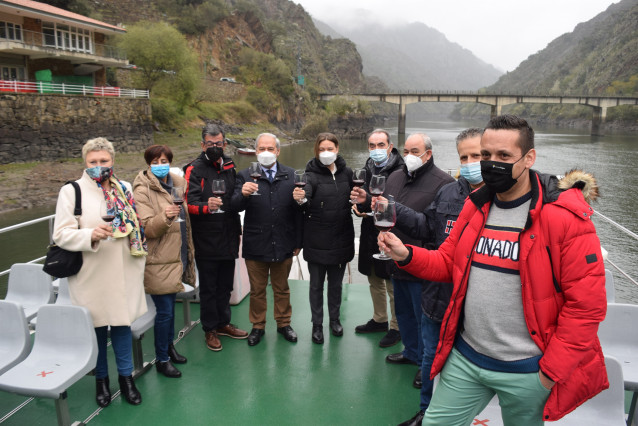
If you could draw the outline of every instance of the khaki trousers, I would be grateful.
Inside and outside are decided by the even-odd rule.
[[[382,323],[388,321],[387,306],[387,301],[386,297],[389,297],[391,314],[390,329],[399,330],[395,312],[394,295],[394,290],[391,280],[378,277],[372,267],[371,273],[368,277],[368,281],[370,285],[370,292],[373,305],[373,319],[375,322]]]
[[[269,274],[273,291],[274,299],[274,317],[278,327],[284,327],[290,325],[292,310],[290,303],[290,292],[288,284],[288,278],[292,264],[292,257],[280,262],[264,262],[246,259],[245,261],[250,283],[250,293],[249,320],[253,324],[253,328],[264,329],[266,324],[267,302],[266,291]]]

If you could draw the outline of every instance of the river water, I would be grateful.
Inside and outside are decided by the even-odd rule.
[[[638,177],[638,141],[635,134],[609,134],[605,136],[590,136],[587,129],[566,129],[536,128],[536,139],[537,159],[535,169],[544,173],[563,174],[573,168],[580,168],[593,173],[597,178],[602,196],[592,207],[598,211],[634,232],[638,232],[638,198],[633,192],[633,183]],[[410,121],[407,132],[426,132],[432,138],[435,164],[442,169],[457,169],[458,161],[454,139],[462,129],[473,126],[483,127],[485,122],[478,122]],[[8,269],[12,263],[26,261],[45,254],[47,242],[47,223],[26,230],[0,234],[0,250],[3,254],[0,264],[0,270]],[[636,280],[638,276],[638,242],[598,217],[593,217],[603,246],[609,253],[609,259]],[[294,168],[302,168],[313,155],[313,142],[289,145],[282,147],[279,161]],[[366,141],[362,140],[341,140],[340,153],[350,167],[362,167],[368,157]],[[638,287],[619,273],[608,263],[607,268],[613,270],[616,286],[616,301],[621,302],[638,303]],[[0,215],[0,228],[54,212],[52,207],[9,213]],[[367,283],[366,278],[356,272],[356,258],[351,264],[352,283]],[[240,170],[256,159],[251,156],[236,155],[235,160]],[[0,281],[0,298],[4,297],[6,290],[6,277]],[[397,147],[396,126],[387,126]],[[361,220],[355,217],[355,228],[358,235]]]

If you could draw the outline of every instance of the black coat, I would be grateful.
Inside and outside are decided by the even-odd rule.
[[[378,253],[377,237],[379,232],[374,225],[374,221],[372,217],[363,217],[361,223],[361,230],[359,244],[358,269],[361,274],[369,276],[374,265],[376,275],[383,278],[389,278],[386,269],[386,265],[387,261],[377,260],[372,257],[373,253]],[[372,159],[368,158],[364,168],[366,169],[366,182],[364,188],[367,192],[371,178],[374,174],[386,176],[386,179],[393,172],[403,167],[404,163],[403,159],[398,152],[396,148],[393,148],[387,163],[380,169],[376,167]]]
[[[191,220],[192,234],[196,258],[215,260],[227,260],[236,259],[238,255],[241,230],[240,218],[237,212],[232,210],[231,199],[235,188],[236,170],[233,160],[223,155],[223,164],[220,170],[218,164],[212,164],[203,153],[184,168],[187,185],[187,191],[185,203]],[[208,198],[212,197],[212,180],[224,179],[227,192],[222,197],[223,204],[222,209],[226,212],[222,214],[210,214],[208,207]]]
[[[279,262],[292,257],[294,249],[302,247],[302,209],[293,198],[292,193],[294,189],[294,170],[277,162],[277,171],[271,184],[265,174],[257,180],[259,195],[243,197],[241,190],[245,182],[253,182],[248,169],[243,170],[238,173],[232,203],[233,210],[245,211],[243,233],[242,256],[246,259],[268,262]]]
[[[455,181],[451,176],[434,165],[434,158],[432,157],[429,161],[419,168],[412,174],[408,174],[407,170],[405,167],[392,173],[386,183],[384,197],[393,196],[394,200],[416,211],[423,211],[434,199],[440,188],[446,184]],[[424,282],[423,281],[400,269],[396,266],[394,262],[386,262],[391,277],[399,280],[416,281]],[[405,244],[410,244],[422,247],[424,246],[423,238],[415,238],[399,230],[395,230],[395,235]]]
[[[458,181],[447,184],[439,190],[433,202],[422,212],[416,211],[397,203],[397,220],[395,228],[400,231],[415,238],[426,240],[433,245],[432,249],[437,249],[445,240],[451,231],[471,190],[469,182],[461,176]],[[451,296],[453,287],[451,283],[427,282],[422,287],[421,307],[424,314],[434,321],[441,322]]]
[[[304,230],[303,247],[304,259],[309,262],[327,265],[345,264],[354,258],[354,231],[350,201],[350,194],[352,187],[352,170],[347,167],[344,159],[338,155],[336,162],[337,170],[335,175],[315,158],[311,159],[306,165],[307,183],[305,189],[307,201],[304,205]]]

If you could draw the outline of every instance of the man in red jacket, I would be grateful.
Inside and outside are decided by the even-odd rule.
[[[608,386],[602,351],[597,336],[598,324],[604,319],[606,308],[603,261],[598,238],[590,217],[594,213],[582,194],[596,185],[590,175],[581,173],[574,179],[558,179],[530,170],[535,161],[534,132],[524,119],[505,114],[489,121],[481,140],[481,170],[485,186],[470,195],[448,239],[435,251],[403,245],[392,233],[380,234],[379,246],[391,255],[400,267],[412,274],[433,281],[452,281],[454,285],[452,297],[441,326],[441,337],[431,372],[432,377],[441,372],[441,379],[423,420],[424,425],[468,425],[496,393],[499,397],[504,423],[508,425],[542,425],[545,420],[557,420]]]

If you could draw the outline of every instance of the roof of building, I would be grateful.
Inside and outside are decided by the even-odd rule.
[[[125,32],[126,30],[120,27],[97,20],[75,13],[40,2],[29,0],[0,0],[0,6],[8,6],[19,15],[34,17],[38,17],[44,20],[46,17],[62,19],[73,22],[99,28],[108,32]]]

